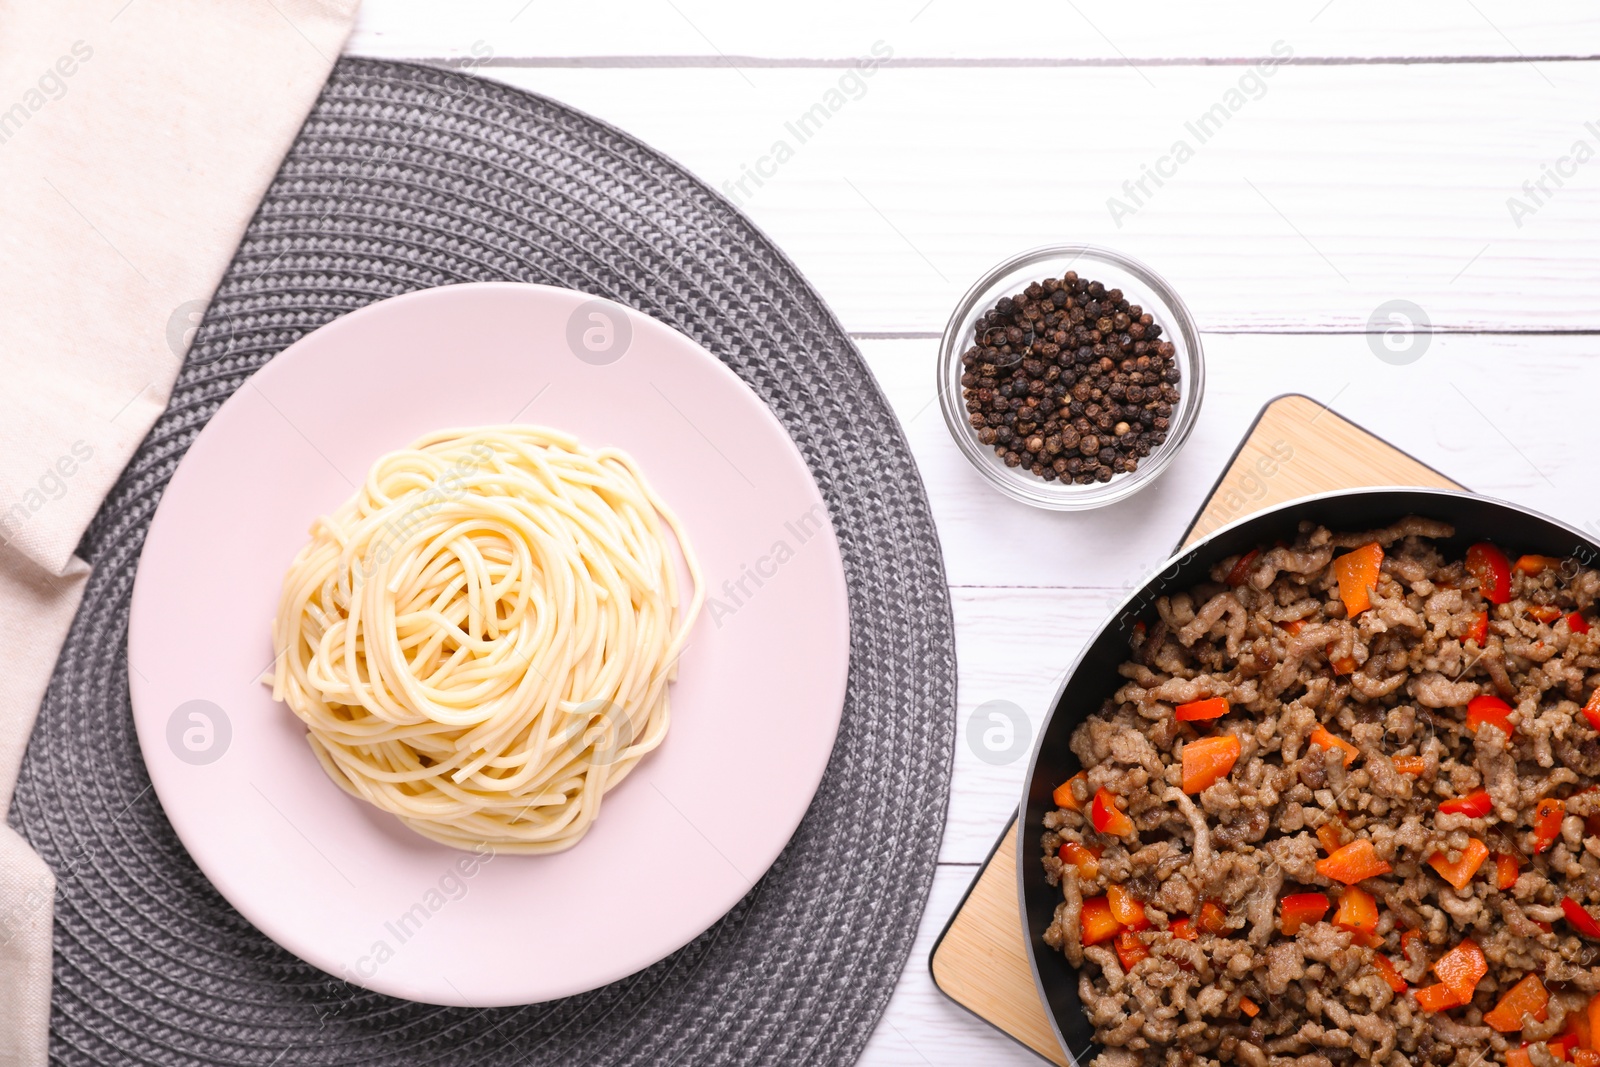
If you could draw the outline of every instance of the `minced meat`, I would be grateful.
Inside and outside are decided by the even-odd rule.
[[[1525,1063],[1557,1062],[1543,1042],[1586,1029],[1585,1008],[1600,990],[1600,940],[1581,936],[1563,910],[1563,897],[1591,910],[1600,904],[1600,736],[1582,709],[1600,683],[1600,629],[1590,630],[1600,573],[1571,559],[1511,568],[1509,602],[1493,604],[1464,560],[1444,558],[1433,539],[1454,536],[1449,525],[1413,516],[1382,530],[1344,534],[1303,523],[1295,542],[1219,562],[1206,584],[1159,600],[1121,670],[1124,685],[1070,740],[1086,772],[1069,786],[1072,803],[1049,812],[1042,841],[1047,879],[1063,893],[1046,941],[1079,967],[1080,995],[1103,1050],[1094,1067],[1356,1064],[1469,1066],[1498,1061],[1528,1041]],[[1358,883],[1378,904],[1375,932],[1335,924],[1342,885],[1318,872],[1332,839],[1366,839],[1390,870]],[[1470,937],[1489,965],[1470,1002],[1429,1012],[1414,996],[1442,955]],[[1238,738],[1240,754],[1227,775],[1196,794],[1183,792],[1183,745],[1224,733]],[[1143,903],[1148,926],[1087,946],[1078,926],[1111,886]],[[1372,541],[1385,549],[1370,607],[1352,617],[1340,595],[1335,558]],[[1551,995],[1545,1019],[1528,1016],[1523,1032],[1495,1030],[1483,1018],[1527,974],[1538,974]],[[1284,896],[1318,892],[1330,902],[1326,917],[1285,936],[1279,910]],[[1090,799],[1103,788],[1135,827],[1120,837],[1093,829]],[[1477,841],[1492,855],[1459,890],[1428,862],[1453,862]],[[1466,704],[1486,694],[1508,703],[1510,735],[1492,721],[1468,729]],[[1175,705],[1219,696],[1229,703],[1220,719],[1177,721]],[[1441,802],[1481,792],[1479,811],[1440,812]],[[1562,801],[1560,818],[1537,834],[1540,800]],[[1098,856],[1086,869],[1068,859],[1069,843]],[[1503,891],[1501,855],[1516,863]]]

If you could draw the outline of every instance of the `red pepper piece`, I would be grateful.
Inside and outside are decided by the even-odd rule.
[[[1509,601],[1511,593],[1511,564],[1503,552],[1491,544],[1479,543],[1468,547],[1465,562],[1467,571],[1477,579],[1480,593],[1491,603],[1502,604]]]
[[[1100,851],[1076,842],[1065,842],[1058,848],[1058,855],[1061,860],[1074,866],[1082,878],[1092,879],[1098,876]]]
[[[1467,730],[1475,735],[1479,726],[1486,722],[1498,727],[1509,736],[1514,732],[1509,718],[1514,709],[1506,702],[1497,696],[1489,695],[1480,695],[1469,700],[1467,715]]]
[[[1305,925],[1319,922],[1325,917],[1331,906],[1327,896],[1322,893],[1304,893],[1285,896],[1280,902],[1280,920],[1281,932],[1286,936],[1294,936]]]
[[[1241,586],[1247,580],[1250,568],[1260,555],[1260,548],[1253,548],[1240,557],[1230,570],[1226,578],[1227,584],[1233,587]]]
[[[1091,804],[1091,822],[1097,831],[1115,836],[1127,836],[1135,830],[1131,819],[1118,807],[1115,797],[1107,790],[1102,788],[1097,790]]]
[[[1459,1006],[1464,1003],[1450,986],[1442,982],[1414,990],[1412,995],[1422,1009],[1429,1012],[1436,1012]]]
[[[1096,896],[1083,901],[1080,910],[1080,929],[1081,943],[1085,945],[1093,945],[1111,938],[1117,934],[1121,928],[1111,913],[1109,901],[1103,896]]]
[[[1382,955],[1374,955],[1373,964],[1380,974],[1395,993],[1404,992],[1407,988],[1407,983],[1389,959]]]
[[[1585,717],[1593,728],[1600,731],[1600,688],[1597,688],[1590,696],[1582,710]]]
[[[1142,904],[1128,887],[1114,884],[1108,887],[1106,896],[1110,905],[1112,916],[1125,928],[1135,931],[1148,928],[1150,924]]]
[[[1567,921],[1579,935],[1600,940],[1600,925],[1586,909],[1568,895],[1562,899],[1560,905]]]
[[[1150,956],[1150,951],[1138,934],[1128,929],[1116,935],[1114,943],[1115,950],[1124,972],[1130,972],[1136,964]]]
[[[1503,891],[1513,888],[1519,876],[1519,861],[1513,856],[1504,853],[1495,855],[1496,867],[1496,883],[1499,890]]]
[[[1541,853],[1549,849],[1559,835],[1565,811],[1563,801],[1556,798],[1543,798],[1536,804],[1534,826],[1534,853]]]
[[[1474,818],[1480,818],[1488,814],[1493,809],[1493,800],[1485,789],[1480,788],[1462,796],[1450,798],[1439,805],[1439,812],[1465,814]]]

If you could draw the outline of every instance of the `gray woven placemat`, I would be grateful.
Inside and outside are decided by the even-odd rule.
[[[784,256],[725,202],[675,164],[624,134],[553,102],[456,73],[401,64],[343,60],[259,210],[209,312],[171,402],[93,522],[80,549],[95,571],[52,680],[9,817],[58,873],[52,1059],[63,1064],[533,1064],[848,1064],[858,1056],[902,971],[929,890],[944,819],[953,742],[954,658],[950,610],[937,540],[918,474],[892,414],[846,334]],[[593,993],[545,1005],[481,1011],[424,1006],[364,992],[300,962],[250,927],[205,881],[173,834],[148,784],[129,713],[125,650],[128,599],[142,538],[168,477],[206,419],[257,368],[306,332],[374,300],[425,287],[493,278],[545,282],[601,293],[662,319],[702,342],[770,404],[800,447],[832,511],[848,574],[853,658],[842,731],[815,805],[775,867],[725,919],[679,953],[642,973]]]

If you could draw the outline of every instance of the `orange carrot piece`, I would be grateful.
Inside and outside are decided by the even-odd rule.
[[[1086,772],[1080,771],[1071,778],[1057,786],[1052,795],[1052,799],[1058,808],[1077,811],[1081,809],[1081,805],[1074,794],[1071,787],[1074,781],[1086,781]]]
[[[1371,607],[1371,591],[1377,584],[1384,555],[1382,547],[1375,541],[1361,546],[1333,560],[1332,567],[1338,583],[1339,594],[1345,605],[1348,616],[1352,618]]]
[[[1230,773],[1242,750],[1240,739],[1233,734],[1221,734],[1203,738],[1185,744],[1182,753],[1183,779],[1183,792],[1188,793],[1200,793]]]
[[[1080,910],[1080,926],[1081,944],[1086,945],[1093,945],[1109,939],[1116,935],[1121,929],[1120,925],[1112,915],[1109,902],[1105,896],[1096,896],[1083,901]]]
[[[1214,697],[1176,705],[1174,717],[1181,721],[1208,720],[1221,717],[1228,713],[1230,707],[1228,699],[1221,697]]]
[[[1082,878],[1091,879],[1098,875],[1098,862],[1100,853],[1088,846],[1074,842],[1065,842],[1058,848],[1058,855],[1061,860],[1074,866]]]
[[[1411,775],[1421,775],[1425,769],[1425,759],[1420,756],[1399,756],[1393,758],[1391,762],[1399,773]]]
[[[1319,724],[1315,727],[1310,736],[1311,743],[1328,750],[1337,750],[1343,753],[1343,762],[1347,766],[1361,753],[1355,745],[1336,736]]]
[[[1577,1045],[1583,1049],[1593,1049],[1592,1033],[1586,1010],[1568,1011],[1563,1028],[1563,1035],[1569,1034],[1577,1038]]]
[[[1453,990],[1463,1004],[1471,1000],[1476,987],[1487,973],[1487,962],[1481,950],[1471,938],[1463,940],[1433,964],[1433,970],[1443,983]]]
[[[1546,1042],[1546,1046],[1550,1053],[1559,1060],[1570,1063],[1570,1056],[1576,1045],[1576,1038],[1571,1035],[1562,1035],[1556,1039]]]
[[[1548,1017],[1547,1006],[1551,997],[1537,974],[1528,974],[1502,996],[1494,1008],[1484,1015],[1484,1022],[1499,1032],[1520,1031],[1523,1027],[1524,1016],[1531,1016],[1534,1022],[1544,1022]]]
[[[1113,885],[1108,887],[1106,894],[1112,915],[1118,923],[1131,930],[1142,930],[1150,925],[1143,906],[1130,889],[1121,885]]]
[[[1449,862],[1444,852],[1435,852],[1427,861],[1439,874],[1446,881],[1459,890],[1464,889],[1490,854],[1486,845],[1474,837],[1462,851],[1460,857],[1454,862]]]
[[[1392,869],[1391,865],[1379,858],[1370,840],[1362,838],[1350,842],[1328,857],[1316,863],[1316,870],[1324,877],[1349,885],[1357,883],[1367,878],[1389,873]]]
[[[1239,1004],[1241,1011],[1246,1015],[1253,1018],[1259,1014],[1260,1008],[1249,997],[1241,997]]]
[[[1212,900],[1207,900],[1202,903],[1200,914],[1199,927],[1203,932],[1215,935],[1226,935],[1229,931],[1227,920],[1227,913],[1219,904]]]
[[[1358,886],[1351,885],[1345,888],[1340,894],[1338,907],[1333,922],[1335,926],[1360,935],[1369,935],[1375,932],[1379,921],[1378,907],[1375,897]]]

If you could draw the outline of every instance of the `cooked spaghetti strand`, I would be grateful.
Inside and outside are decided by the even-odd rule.
[[[625,452],[587,449],[568,434],[532,426],[500,426],[437,432],[376,461],[360,491],[333,513],[312,523],[310,540],[288,569],[274,626],[273,695],[305,722],[312,750],[328,775],[349,793],[394,815],[419,834],[455,847],[539,854],[571,848],[595,822],[603,796],[661,743],[669,724],[668,686],[704,596],[699,568],[680,523]],[[668,529],[686,565],[694,590],[682,599]]]

